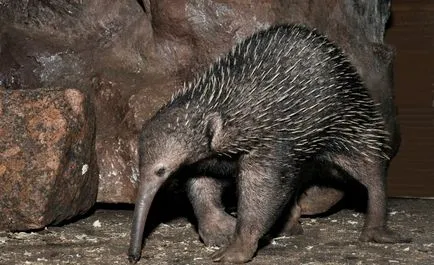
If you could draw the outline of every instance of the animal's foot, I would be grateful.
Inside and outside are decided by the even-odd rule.
[[[241,263],[246,263],[252,259],[257,249],[257,245],[253,246],[246,244],[236,243],[241,241],[235,241],[228,246],[221,249],[215,252],[212,256],[212,260],[215,262]]]
[[[376,227],[374,228],[365,228],[362,233],[359,239],[363,242],[389,243],[406,243],[411,242],[411,238],[399,235],[398,233],[389,230],[385,227]]]
[[[218,213],[214,215],[199,223],[198,231],[202,240],[206,246],[224,246],[228,244],[232,236],[234,235],[236,223],[236,219],[230,215],[226,213]]]

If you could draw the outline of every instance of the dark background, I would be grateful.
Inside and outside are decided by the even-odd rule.
[[[399,153],[393,160],[389,174],[389,183],[388,192],[390,196],[397,196],[434,197],[434,0],[392,0],[392,17],[389,28],[386,33],[386,42],[395,47],[396,53],[394,67],[395,99],[398,109],[398,120],[400,125],[402,141]]]

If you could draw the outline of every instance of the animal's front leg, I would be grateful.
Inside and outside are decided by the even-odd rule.
[[[212,257],[214,261],[220,261],[236,263],[242,263],[247,262],[252,259],[258,247],[258,242],[260,238],[266,234],[282,211],[289,198],[288,188],[289,182],[294,177],[286,171],[283,171],[280,165],[273,165],[273,163],[265,163],[259,158],[252,157],[248,155],[242,158],[240,166],[240,172],[238,182],[238,211],[236,228],[235,233],[229,244],[225,247],[214,253]]]
[[[222,202],[223,185],[222,180],[218,180],[210,177],[200,177],[189,180],[188,185],[188,195],[198,222],[198,232],[205,245],[210,246],[220,246],[227,245],[235,230],[236,219],[227,213],[225,211]]]

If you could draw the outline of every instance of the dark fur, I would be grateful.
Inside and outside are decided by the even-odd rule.
[[[291,199],[297,196],[302,182],[300,171],[308,162],[323,161],[333,164],[366,186],[369,196],[367,215],[361,239],[365,241],[388,242],[403,241],[400,237],[386,229],[386,197],[384,183],[388,161],[388,136],[384,129],[383,119],[356,71],[337,47],[320,34],[300,25],[273,27],[255,34],[238,45],[227,55],[211,66],[209,70],[178,93],[143,127],[140,142],[140,186],[136,207],[129,256],[134,261],[140,257],[141,230],[154,193],[167,178],[182,167],[191,167],[196,176],[189,183],[189,194],[199,225],[199,232],[206,244],[226,245],[212,256],[214,261],[245,262],[251,259],[257,249],[258,241],[271,227]],[[223,189],[218,175],[236,178],[238,193],[237,220],[224,212],[220,197]]]

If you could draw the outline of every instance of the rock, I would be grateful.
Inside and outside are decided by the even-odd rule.
[[[100,171],[99,202],[134,202],[137,168],[134,141],[141,126],[170,96],[173,91],[220,55],[226,52],[237,42],[261,28],[278,23],[303,23],[318,28],[341,46],[356,66],[373,96],[380,104],[394,143],[394,154],[399,148],[399,132],[395,117],[395,108],[393,104],[392,69],[394,51],[382,41],[389,14],[390,0],[329,0],[325,1],[305,0],[282,1],[274,0],[259,1],[247,0],[222,1],[200,0],[162,0],[158,1],[142,0],[96,0],[80,1],[50,0],[23,2],[11,0],[3,0],[0,6],[0,83],[11,89],[55,86],[84,88],[95,94],[95,109],[97,122],[96,137],[97,160]]]
[[[119,92],[123,87],[128,86],[126,80],[122,83],[106,81],[103,76],[95,80],[95,104],[97,113],[114,113],[110,116],[106,115],[101,115],[97,122],[97,128],[103,128],[97,131],[98,135],[95,148],[98,155],[98,161],[100,180],[98,195],[98,201],[108,203],[134,203],[136,198],[136,188],[138,177],[138,167],[137,146],[138,140],[137,133],[143,123],[169,98],[176,88],[181,88],[174,82],[169,80],[165,81],[154,77],[143,80],[144,83],[151,84],[130,97],[128,102],[119,100],[122,96]],[[117,130],[104,130],[104,128],[110,128],[117,124]]]
[[[94,144],[95,116],[88,98],[81,92],[75,89],[43,89],[21,90],[6,90],[0,87],[0,212],[2,216],[0,220],[0,230],[20,230],[39,229],[51,224],[55,224],[84,213],[93,206],[96,200],[98,182],[95,159]]]
[[[290,5],[277,1],[263,1],[259,2],[245,1],[234,1],[222,3],[211,1],[192,1],[142,1],[148,17],[153,23],[152,32],[154,49],[151,57],[160,61],[161,67],[170,72],[176,71],[177,75],[166,74],[162,77],[169,81],[154,81],[144,80],[142,89],[131,93],[127,112],[126,120],[133,124],[131,132],[139,129],[144,121],[169,98],[170,93],[165,98],[160,97],[166,92],[171,92],[173,87],[190,78],[203,69],[218,56],[226,52],[237,42],[259,29],[275,23],[305,23],[325,33],[347,52],[365,80],[375,99],[381,103],[383,113],[388,123],[388,128],[394,138],[395,153],[399,145],[399,132],[396,124],[391,77],[391,65],[393,58],[393,50],[382,42],[386,24],[389,14],[389,1],[364,1],[359,5],[353,1],[330,1],[320,6],[316,1],[293,1]],[[130,202],[133,195],[132,191],[120,196],[118,188],[110,190],[113,177],[102,174],[100,190],[101,195],[97,200],[110,201],[112,194],[117,194],[116,198]],[[324,190],[324,195],[332,205],[342,197],[341,193],[325,189],[314,189],[310,194],[318,195]],[[118,171],[124,167],[119,166],[116,180],[116,188],[129,181],[124,177],[138,171],[132,169]],[[312,198],[301,203],[309,209],[324,209],[332,206],[321,205],[317,208],[314,204],[319,201]],[[113,151],[105,155],[105,160],[116,160]],[[368,19],[367,13],[376,13],[373,20]],[[101,144],[101,151],[109,146]],[[171,82],[175,83],[171,86],[164,85]],[[324,12],[331,16],[323,16]],[[126,141],[119,137],[118,141]]]

